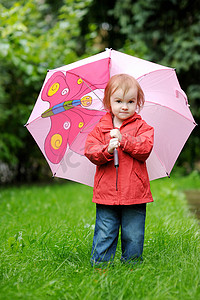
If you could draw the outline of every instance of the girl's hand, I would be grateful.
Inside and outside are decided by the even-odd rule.
[[[120,146],[120,143],[118,138],[112,138],[109,143],[108,147],[108,151],[111,155],[113,153],[115,148],[119,148],[117,147]]]
[[[112,129],[110,132],[111,139],[112,138],[117,138],[119,141],[120,142],[122,138],[122,136],[119,130],[120,129]]]

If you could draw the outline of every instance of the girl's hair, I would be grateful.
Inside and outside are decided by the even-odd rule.
[[[107,87],[106,85],[103,101],[104,107],[110,111],[111,111],[110,98],[112,95],[117,89],[121,89],[124,91],[124,95],[126,94],[131,87],[136,86],[138,91],[137,96],[137,105],[138,111],[140,111],[145,102],[144,95],[144,94],[139,84],[135,78],[127,74],[118,74],[113,76],[112,76],[108,82]]]

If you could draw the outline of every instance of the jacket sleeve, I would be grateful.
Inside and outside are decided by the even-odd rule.
[[[122,139],[120,143],[120,146],[124,152],[126,152],[134,158],[140,161],[145,161],[149,156],[152,150],[154,141],[154,129],[145,122],[143,121],[137,132],[136,136],[132,136],[131,134],[127,133],[122,134]]]
[[[88,134],[86,141],[84,154],[90,161],[96,165],[101,165],[106,163],[109,161],[113,160],[113,154],[110,154],[108,151],[108,144],[103,143],[103,141],[100,130],[97,125],[90,134]]]

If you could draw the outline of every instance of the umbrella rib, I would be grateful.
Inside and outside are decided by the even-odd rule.
[[[81,78],[85,84],[91,91],[92,92],[93,92],[98,99],[102,102],[103,102],[101,98],[93,91],[85,81],[83,78]],[[100,90],[99,88],[98,90]]]
[[[52,176],[53,178],[56,177],[57,172],[59,168],[60,168],[62,163],[64,160],[64,155],[63,157],[59,163],[57,168],[53,174]]]
[[[144,101],[150,103],[151,103],[155,105],[157,105],[161,107],[164,107],[178,114],[194,124],[196,127],[197,123],[194,121],[193,121],[187,117],[175,110],[165,105],[157,103],[150,101],[146,100],[148,101]]]
[[[155,150],[153,148],[153,151],[158,159],[165,172],[168,177],[169,179],[170,177],[170,176],[166,169],[167,169],[165,165],[164,164]]]
[[[93,92],[98,99],[102,102],[103,102],[101,98],[93,91],[95,90],[91,90],[93,89],[87,84],[85,79],[83,79],[83,77],[76,74],[72,72],[68,71],[66,71],[66,73],[69,72],[67,73],[72,74],[78,77],[83,80],[84,84],[92,91],[90,92]],[[102,90],[98,88],[93,84],[89,82],[90,84],[100,91]]]
[[[137,80],[140,84],[140,81],[142,81],[142,79],[151,74],[159,71],[170,71],[175,72],[175,69],[174,68],[164,67],[162,68],[158,70],[159,69],[154,70],[142,75],[137,78]],[[171,75],[170,76],[171,78]]]
[[[29,122],[27,122],[24,126],[24,127],[28,127],[27,126],[41,118],[41,116],[38,116],[38,117]]]

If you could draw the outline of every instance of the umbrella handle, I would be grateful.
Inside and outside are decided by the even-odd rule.
[[[116,191],[118,191],[118,172],[119,162],[118,155],[118,151],[115,147],[113,154],[114,152],[114,165],[116,169]]]
[[[119,162],[118,155],[118,151],[115,147],[113,154],[114,152],[114,165],[115,167],[119,167]]]

